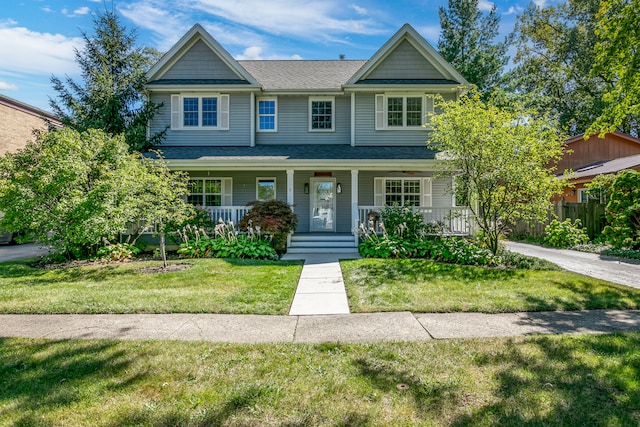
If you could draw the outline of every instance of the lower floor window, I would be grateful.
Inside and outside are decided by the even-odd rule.
[[[395,204],[402,206],[420,206],[421,194],[421,179],[387,179],[385,182],[385,204],[391,206]]]
[[[268,200],[272,200],[276,198],[276,178],[257,178],[257,195],[257,200],[264,201]]]
[[[202,180],[189,180],[189,194],[187,200],[190,203],[197,206],[222,206],[222,179],[204,179]]]

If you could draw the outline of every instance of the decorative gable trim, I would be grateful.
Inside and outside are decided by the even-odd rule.
[[[196,24],[147,72],[147,79],[151,81],[160,79],[167,71],[174,64],[196,43],[201,39],[238,77],[238,79],[247,81],[250,85],[260,86],[253,76],[246,71],[200,24]]]
[[[394,50],[399,45],[406,40],[418,50],[424,57],[428,61],[444,76],[448,79],[461,85],[467,85],[470,83],[459,73],[409,24],[405,24],[402,28],[375,53],[368,62],[349,79],[344,86],[351,86],[356,85],[359,81],[364,79],[376,69]]]

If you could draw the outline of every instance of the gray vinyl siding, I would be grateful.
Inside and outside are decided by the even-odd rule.
[[[440,72],[411,45],[411,43],[405,40],[398,45],[396,49],[389,54],[373,71],[366,79],[447,79]]]
[[[391,146],[395,145],[408,146],[424,146],[429,138],[429,131],[423,128],[411,129],[375,130],[375,93],[356,93],[355,138],[355,146]],[[442,96],[445,101],[454,100],[456,95],[453,93],[443,93]],[[378,93],[383,93],[386,91],[382,90]],[[397,92],[402,92],[400,87]]]
[[[432,206],[437,208],[444,207],[451,207],[452,205],[451,182],[451,178],[447,177],[436,177],[432,182]]]
[[[256,132],[256,144],[262,144],[266,145],[273,144],[293,145],[302,144],[350,144],[350,131],[351,113],[349,96],[335,96],[334,132],[323,132],[309,131],[309,96],[277,96],[277,103],[277,132]]]
[[[276,199],[286,201],[287,199],[287,180],[286,173],[283,169],[282,171],[262,171],[258,172],[252,171],[193,171],[189,172],[190,177],[207,178],[217,178],[232,177],[232,198],[233,206],[242,206],[249,202],[256,200],[256,178],[276,178]]]
[[[166,133],[166,137],[162,144],[166,146],[197,146],[201,145],[214,146],[249,146],[251,137],[250,119],[251,115],[251,99],[250,94],[240,94],[232,93],[229,98],[229,130],[173,130],[169,128]],[[151,93],[150,101],[163,104],[152,120],[150,127],[151,134],[161,131],[171,124],[171,93]]]
[[[162,79],[220,79],[225,80],[232,79],[237,79],[240,77],[224,63],[217,54],[216,54],[200,39],[162,76]]]

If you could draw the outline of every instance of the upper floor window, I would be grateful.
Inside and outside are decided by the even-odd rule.
[[[229,126],[229,95],[213,94],[201,95],[191,94],[171,95],[171,129],[207,129],[228,130]]]
[[[318,97],[318,98],[309,98],[309,131],[334,131],[334,107],[335,97]]]
[[[268,132],[269,131],[277,132],[277,100],[274,98],[265,98],[263,99],[258,99],[258,106],[257,110],[258,116],[258,131]]]
[[[375,122],[376,130],[391,129],[399,129],[418,128],[428,123],[427,113],[433,112],[433,97],[423,95],[379,94],[375,98],[375,103],[376,115]]]

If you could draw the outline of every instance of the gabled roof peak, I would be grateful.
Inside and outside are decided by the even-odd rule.
[[[445,77],[450,80],[455,81],[463,85],[469,85],[468,81],[458,72],[407,22],[369,59],[369,60],[347,83],[347,85],[352,85],[365,78],[387,57],[405,40],[409,41],[423,57],[427,60]]]
[[[254,85],[259,85],[256,81],[209,33],[198,22],[192,26],[190,30],[182,36],[176,44],[168,51],[163,56],[147,73],[148,80],[154,80],[159,77],[184,54],[183,49],[194,44],[199,40],[202,40],[240,79],[243,79]]]

